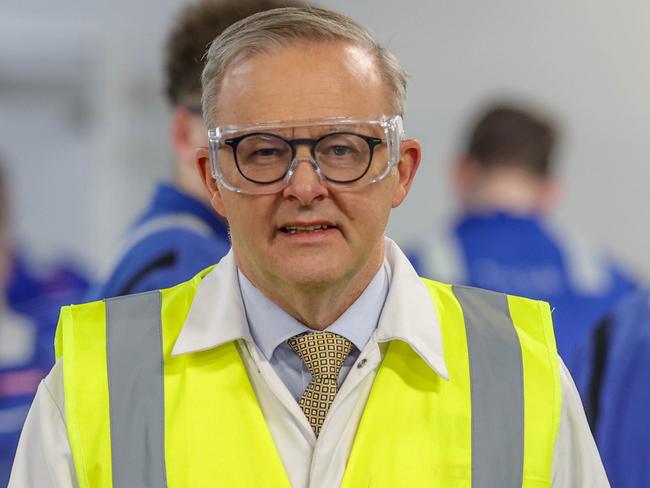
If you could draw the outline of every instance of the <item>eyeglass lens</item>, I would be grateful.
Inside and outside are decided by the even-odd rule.
[[[331,133],[317,140],[302,139],[289,141],[272,134],[252,134],[241,138],[235,144],[231,144],[235,153],[235,161],[241,174],[250,181],[261,183],[271,183],[284,177],[295,156],[296,151],[295,147],[302,144],[311,146],[311,154],[319,166],[322,174],[331,180],[339,182],[351,182],[361,178],[367,171],[372,159],[373,147],[381,140],[366,137],[352,133]]]

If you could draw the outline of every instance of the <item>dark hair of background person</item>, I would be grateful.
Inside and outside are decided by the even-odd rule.
[[[544,115],[509,104],[495,104],[480,115],[470,135],[467,147],[467,155],[472,162],[485,169],[508,166],[521,168],[536,176],[542,177],[547,176],[552,172],[554,147],[557,139],[557,129]]]
[[[198,0],[183,8],[173,24],[168,37],[165,52],[165,91],[167,99],[172,106],[191,104],[200,105],[201,83],[201,75],[204,64],[204,55],[212,41],[224,30],[232,24],[255,13],[281,7],[292,6],[308,6],[305,2],[285,0]]]

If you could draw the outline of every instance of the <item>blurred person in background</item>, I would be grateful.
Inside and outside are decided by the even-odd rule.
[[[108,265],[108,270],[85,298],[89,301],[168,287],[191,278],[199,271],[215,263],[228,252],[230,245],[226,221],[215,213],[209,204],[208,195],[196,169],[194,155],[196,148],[207,144],[207,133],[202,120],[200,79],[203,66],[203,57],[212,40],[231,24],[256,12],[299,3],[285,0],[197,0],[182,8],[176,17],[166,42],[165,61],[165,93],[172,110],[169,140],[174,156],[172,182],[158,185],[147,208],[125,234],[115,256]]]
[[[603,319],[571,360],[576,385],[582,397],[587,415],[612,486],[619,488],[650,487],[650,422],[647,417],[650,407],[650,290],[646,289],[626,297],[610,312]]]
[[[62,304],[58,299],[64,297],[80,299],[80,294],[70,293],[73,288],[66,287],[64,282],[58,281],[58,288],[55,281],[45,282],[23,272],[16,274],[16,262],[9,227],[9,200],[4,170],[0,167],[0,486],[7,486],[12,463],[21,430],[39,383],[54,363],[52,347],[58,309]],[[11,289],[22,291],[12,296]],[[19,266],[26,267],[26,262],[21,260]]]
[[[81,265],[66,257],[57,259],[52,262],[37,263],[14,245],[11,249],[11,270],[5,292],[9,304],[14,310],[56,323],[60,307],[67,304],[79,302],[87,293],[90,283],[88,275]]]
[[[53,330],[56,325],[60,307],[67,304],[79,302],[87,292],[90,283],[86,272],[80,264],[68,256],[63,256],[43,262],[33,259],[21,243],[16,243],[7,229],[11,228],[11,189],[7,172],[9,168],[0,155],[0,194],[3,216],[3,228],[7,239],[5,252],[8,260],[2,283],[2,300],[14,311],[27,316],[40,323],[48,323]]]
[[[455,190],[463,212],[450,228],[425,236],[411,246],[409,255],[414,266],[422,275],[445,281],[458,282],[549,302],[552,308],[557,344],[561,356],[568,360],[581,340],[612,305],[636,286],[635,280],[576,232],[564,230],[549,221],[549,215],[558,202],[558,183],[554,161],[557,133],[555,126],[543,114],[515,104],[499,103],[481,113],[472,127],[464,152],[456,161],[452,175]]]

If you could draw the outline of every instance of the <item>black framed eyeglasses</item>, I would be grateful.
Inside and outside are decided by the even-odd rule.
[[[335,183],[352,183],[361,179],[368,171],[372,163],[375,147],[384,142],[384,139],[351,132],[337,132],[326,134],[316,139],[303,138],[293,139],[286,139],[276,134],[261,132],[255,132],[223,140],[222,144],[229,146],[232,151],[237,170],[248,181],[260,184],[270,184],[282,180],[290,169],[296,157],[297,147],[303,145],[309,146],[312,158],[324,178]]]

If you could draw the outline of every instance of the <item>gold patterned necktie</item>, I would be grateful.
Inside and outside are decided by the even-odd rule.
[[[308,333],[295,336],[287,341],[289,345],[303,361],[312,375],[312,379],[300,399],[299,403],[317,438],[324,420],[337,392],[337,381],[342,365],[352,349],[352,343],[345,338],[331,332],[322,332],[318,333]]]

